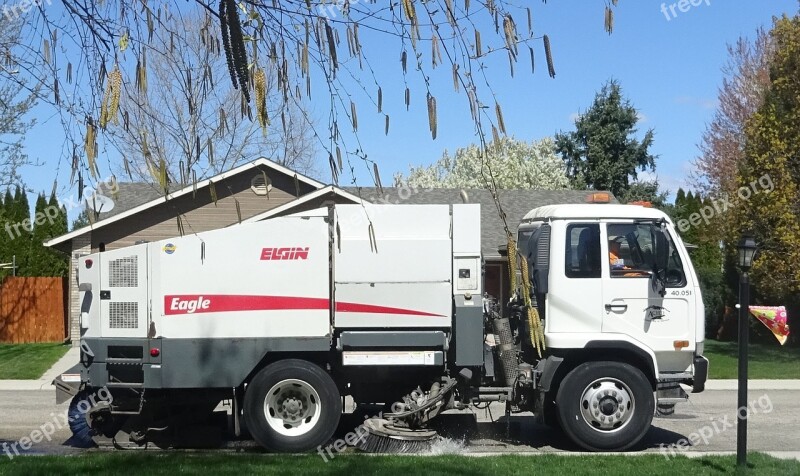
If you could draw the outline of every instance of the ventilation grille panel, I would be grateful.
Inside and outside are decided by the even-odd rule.
[[[138,329],[138,302],[110,302],[109,317],[110,315],[109,327],[113,329]]]
[[[133,288],[138,287],[138,256],[133,256],[110,261],[109,266],[109,287],[124,287]]]

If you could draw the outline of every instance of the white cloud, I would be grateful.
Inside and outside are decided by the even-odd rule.
[[[679,96],[675,98],[675,103],[693,106],[708,110],[715,109],[717,104],[715,100],[704,98],[698,98],[690,96]]]

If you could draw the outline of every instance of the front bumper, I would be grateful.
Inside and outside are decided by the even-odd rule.
[[[708,371],[709,363],[708,359],[703,356],[695,356],[693,364],[694,368],[694,375],[692,387],[693,387],[692,393],[700,393],[704,391],[706,382],[708,377]]]

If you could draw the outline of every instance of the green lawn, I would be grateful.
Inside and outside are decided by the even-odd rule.
[[[748,378],[753,379],[800,379],[800,348],[794,347],[780,346],[777,342],[766,344],[751,344],[749,348],[749,363]],[[738,374],[738,344],[734,342],[722,342],[706,339],[704,355],[710,360],[709,379],[736,379]]]
[[[44,344],[0,344],[0,380],[11,379],[37,379],[65,354],[69,347],[68,345],[48,343]]]
[[[291,456],[218,453],[212,454],[170,453],[135,454],[127,453],[91,453],[78,456],[37,456],[17,457],[12,460],[3,457],[0,463],[0,474],[51,475],[143,474],[147,475],[198,474],[228,475],[258,474],[281,475],[332,474],[363,475],[491,475],[567,474],[571,476],[582,475],[609,475],[648,474],[648,476],[685,474],[694,476],[736,474],[734,456],[719,456],[691,459],[683,457],[668,459],[661,455],[625,456],[565,456],[551,455],[486,457],[440,456],[435,457],[343,455],[327,462],[317,455]],[[800,462],[775,459],[761,454],[751,454],[748,459],[750,468],[749,475],[787,475],[800,473]]]

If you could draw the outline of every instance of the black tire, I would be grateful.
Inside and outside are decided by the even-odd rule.
[[[247,387],[244,396],[244,419],[251,436],[263,447],[274,452],[307,452],[328,442],[337,428],[341,416],[342,408],[340,395],[336,386],[329,374],[316,365],[303,360],[289,359],[273,363],[258,372]],[[278,399],[285,395],[301,408],[291,407],[297,412],[312,412],[312,416],[300,419],[298,429],[305,424],[304,432],[293,435],[288,433],[293,431],[292,425],[284,425],[285,429],[277,430],[274,426],[280,418],[280,414],[275,415],[275,410],[286,409],[282,406],[275,404],[267,405],[268,392]],[[296,398],[292,392],[302,390],[306,392],[308,388],[314,389],[311,395],[298,393]],[[285,383],[297,380],[301,383]]]
[[[72,433],[72,437],[69,442],[73,446],[81,448],[92,448],[96,445],[92,437],[97,435],[97,432],[89,426],[86,418],[86,414],[91,407],[91,403],[89,399],[91,392],[84,390],[73,397],[68,410],[68,423]]]
[[[623,451],[639,443],[649,429],[653,418],[655,403],[654,392],[649,381],[639,369],[627,364],[616,362],[588,362],[580,365],[571,371],[562,381],[557,397],[557,404],[559,419],[563,430],[571,440],[586,450],[595,451]]]

